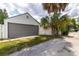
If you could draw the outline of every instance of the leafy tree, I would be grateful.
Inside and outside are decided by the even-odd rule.
[[[55,15],[51,16],[51,20],[50,25],[52,30],[52,34],[57,35],[58,35],[60,23],[60,13],[55,13],[53,14]]]
[[[67,15],[63,15],[60,19],[61,19],[61,27],[60,25],[61,33],[64,35],[68,35],[69,30],[70,28],[69,27],[71,24],[71,20]]]
[[[45,29],[47,29],[49,26],[49,21],[47,20],[49,20],[48,16],[41,18],[41,26]]]
[[[51,23],[49,23],[52,30],[52,34],[57,35],[58,35],[59,27],[59,25],[60,21],[59,23],[60,19],[59,18],[62,10],[63,12],[67,5],[67,3],[44,3],[42,4],[45,11],[46,10],[47,10],[49,14],[48,18],[49,17],[48,21]],[[50,13],[52,13],[53,11],[53,16],[51,17]]]
[[[61,32],[62,34],[64,30],[66,32],[67,32],[68,35],[69,27],[69,26],[71,23],[70,24],[71,19],[66,15],[60,16],[60,13],[53,15],[51,20],[52,24],[51,22],[52,30],[53,28],[56,33],[56,35],[59,35],[60,30]],[[52,31],[52,33],[53,33],[53,32]]]
[[[4,23],[4,18],[5,20],[8,16],[7,11],[6,13],[6,9],[0,9],[0,18],[1,30],[1,39],[3,34],[2,31],[2,26]]]
[[[49,28],[49,20],[48,22],[49,18],[50,17],[46,16],[42,18],[41,19],[41,24],[40,24],[45,30]],[[46,32],[45,31],[45,33],[46,33]]]
[[[42,4],[45,11],[46,9],[50,15],[51,12],[59,12],[64,11],[66,7],[68,4],[69,3],[44,3]]]
[[[75,31],[77,31],[77,25],[75,19],[72,19],[72,21]]]
[[[70,25],[70,19],[67,15],[63,15],[62,18],[60,13],[55,13],[55,14],[51,16],[51,22],[47,21],[50,19],[48,17],[46,18],[43,17],[41,20],[41,22],[43,25],[42,24],[43,28],[45,28],[46,29],[50,27],[52,28],[52,34],[57,35],[59,35],[59,31],[60,32],[66,31],[68,34],[67,30],[69,30],[68,26]]]
[[[76,24],[78,31],[79,29],[79,23]]]

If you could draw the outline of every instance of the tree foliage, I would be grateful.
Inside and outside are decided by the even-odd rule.
[[[48,16],[41,18],[41,26],[45,29],[47,29],[49,26],[49,21],[47,20],[49,20]]]
[[[4,10],[0,9],[0,24],[4,24],[4,18],[5,20],[8,16],[8,15],[5,9]]]
[[[41,23],[42,23],[42,25],[46,30],[47,28],[51,27],[52,30],[52,34],[54,34],[54,35],[58,35],[58,33],[60,30],[62,32],[68,30],[68,26],[70,25],[70,21],[72,20],[67,15],[63,15],[62,17],[60,13],[55,13],[51,16],[51,19],[50,22],[48,21],[49,20],[49,18],[45,17],[41,19]],[[45,27],[46,27],[46,28]],[[55,33],[54,33],[55,32]]]
[[[45,11],[46,10],[49,12],[47,13],[56,12],[64,11],[64,10],[68,4],[69,3],[44,3],[42,4]]]
[[[49,25],[49,27],[51,27],[52,30],[52,34],[54,34],[54,35],[58,35],[58,32],[61,31],[62,29],[66,29],[69,23],[69,20],[68,20],[69,19],[67,15],[64,15],[62,17],[59,16],[61,15],[61,11],[64,11],[66,7],[68,5],[68,3],[43,3],[42,5],[43,5],[43,8],[44,10],[47,10],[50,15],[51,12],[53,12],[53,15],[51,17],[48,16],[49,18],[48,18],[48,21],[45,22],[43,22],[43,20],[41,19],[41,22],[46,23]],[[49,21],[50,21],[50,22]],[[48,23],[49,22],[49,23]],[[44,24],[43,25],[44,25]]]

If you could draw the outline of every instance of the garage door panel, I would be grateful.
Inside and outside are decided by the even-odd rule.
[[[8,23],[8,37],[10,38],[14,38],[27,36],[36,35],[38,34],[38,26],[34,25],[30,25],[20,24],[12,23]]]

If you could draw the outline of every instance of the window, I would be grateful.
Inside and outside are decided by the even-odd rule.
[[[29,17],[27,14],[26,18],[28,19]]]

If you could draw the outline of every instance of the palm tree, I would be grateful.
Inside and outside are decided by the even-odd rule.
[[[59,12],[64,11],[66,7],[68,4],[69,3],[44,3],[42,4],[45,11],[46,9],[50,15],[51,12]]]
[[[47,10],[49,14],[49,19],[48,20],[50,23],[52,31],[52,34],[56,35],[54,34],[58,35],[59,28],[58,21],[60,24],[59,19],[61,11],[64,11],[65,7],[66,9],[67,3],[44,3],[42,4],[45,11],[46,10]],[[52,13],[54,13],[52,17],[51,18],[50,13],[54,12]],[[57,27],[56,28],[56,26],[57,26]],[[57,33],[54,33],[55,32]]]
[[[40,25],[46,30],[48,27],[49,29],[49,20],[48,22],[49,18],[48,16],[41,18],[41,24]]]
[[[8,15],[6,11],[6,9],[2,9],[4,10],[0,9],[0,18],[1,30],[1,39],[3,34],[2,32],[2,28],[4,23],[4,18],[5,20],[8,16]]]
[[[63,35],[68,35],[69,31],[69,27],[71,24],[71,19],[66,15],[68,14],[64,15],[61,17],[60,16],[61,22],[61,24],[60,29]],[[66,34],[63,34],[64,33]]]
[[[54,13],[51,17],[51,19],[50,26],[52,30],[52,34],[57,35],[58,35],[60,23],[60,13]]]
[[[41,27],[42,25],[44,29],[48,29],[46,28],[51,27],[52,31],[52,34],[57,35],[55,36],[59,35],[59,32],[63,33],[67,32],[65,33],[68,34],[69,28],[70,22],[71,24],[71,20],[67,15],[63,15],[61,18],[60,13],[55,13],[55,14],[51,16],[51,22],[49,22],[49,18],[47,16],[42,18],[41,21]]]
[[[41,26],[46,29],[50,26],[49,25],[48,18],[49,20],[48,16],[41,18]]]

